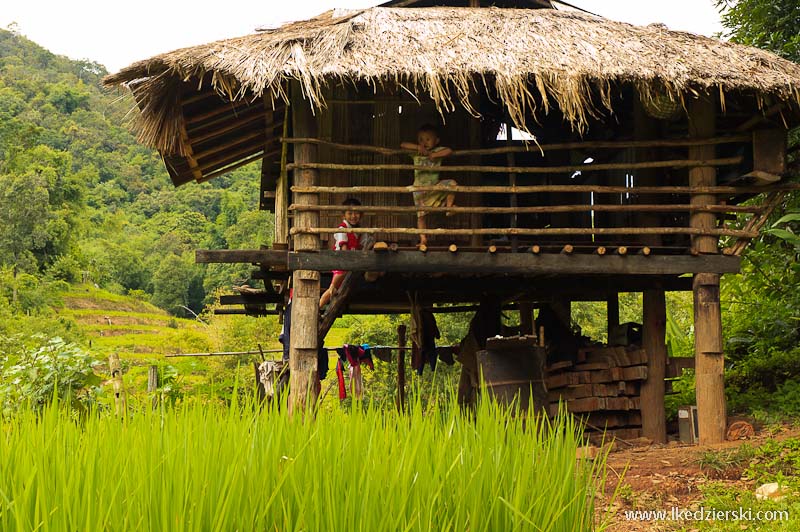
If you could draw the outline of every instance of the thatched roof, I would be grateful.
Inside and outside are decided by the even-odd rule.
[[[599,108],[610,108],[612,83],[632,82],[644,93],[665,88],[679,98],[688,91],[743,91],[796,103],[800,100],[800,66],[765,51],[652,25],[643,27],[602,19],[588,14],[547,9],[449,8],[373,8],[359,11],[331,11],[307,21],[288,24],[277,29],[173,51],[134,64],[103,80],[107,86],[131,83],[141,109],[141,140],[167,154],[186,154],[180,135],[181,111],[176,99],[181,83],[211,80],[216,90],[234,100],[272,95],[275,102],[285,98],[286,80],[298,80],[313,105],[324,106],[323,86],[336,81],[365,81],[377,84],[394,84],[420,96],[429,95],[444,113],[458,103],[469,109],[468,95],[478,83],[494,88],[517,126],[524,130],[525,111],[544,111],[556,104],[573,125],[580,130]]]

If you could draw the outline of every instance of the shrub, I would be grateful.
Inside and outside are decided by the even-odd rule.
[[[5,416],[12,414],[23,405],[28,404],[37,409],[51,401],[55,395],[76,407],[80,407],[94,400],[101,379],[94,374],[92,365],[95,361],[90,355],[74,344],[68,343],[60,338],[43,339],[43,337],[32,338],[37,345],[27,346],[24,338],[4,338],[0,346],[3,350],[0,354],[0,408]]]

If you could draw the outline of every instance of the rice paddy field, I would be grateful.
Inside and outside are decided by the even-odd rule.
[[[258,409],[251,404],[213,405],[187,402],[175,407],[131,412],[123,419],[97,412],[77,416],[56,402],[39,413],[27,409],[0,422],[0,531],[207,531],[302,530],[380,531],[384,530],[557,531],[603,530],[604,524],[595,522],[594,496],[604,483],[604,460],[577,461],[578,429],[566,418],[550,424],[483,401],[475,412],[465,413],[456,406],[412,404],[405,414],[355,403],[352,408],[291,417],[273,407]]]

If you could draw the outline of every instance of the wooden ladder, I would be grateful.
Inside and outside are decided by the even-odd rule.
[[[331,299],[319,321],[318,338],[318,345],[322,346],[326,336],[335,321],[341,314],[344,309],[349,302],[352,294],[359,283],[357,282],[364,277],[362,272],[347,272],[341,286]]]

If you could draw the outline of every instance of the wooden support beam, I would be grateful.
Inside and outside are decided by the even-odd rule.
[[[210,173],[204,175],[198,182],[202,183],[251,163],[269,156],[271,154],[265,154],[261,151],[260,151],[247,158],[226,166],[220,168]]]
[[[241,263],[260,264],[266,267],[276,266],[287,267],[288,251],[267,249],[260,249],[258,250],[196,250],[196,263]]]
[[[693,285],[694,301],[696,375],[696,389],[700,443],[704,445],[719,443],[725,440],[726,410],[724,391],[724,358],[722,344],[722,331],[719,298],[719,274],[709,272],[696,272]],[[713,136],[715,129],[716,111],[714,99],[701,96],[689,101],[689,133],[692,138],[705,138]],[[690,185],[700,187],[716,185],[716,172],[713,167],[704,166],[690,169],[689,174]],[[706,235],[698,235],[693,238],[692,247],[709,256],[718,256],[718,238]],[[716,215],[708,213],[693,213],[690,220],[691,227],[703,229],[716,226]],[[703,205],[715,203],[716,199],[712,194],[694,194],[691,198],[691,204]],[[714,147],[691,147],[690,157],[713,157]]]
[[[643,435],[657,443],[666,443],[665,385],[664,381],[666,368],[667,353],[665,337],[666,329],[666,313],[665,294],[663,290],[648,290],[643,293],[643,347],[647,354],[647,379],[642,383],[640,391]]]
[[[405,411],[405,357],[406,335],[406,325],[402,324],[397,328],[399,350],[397,360],[397,407],[400,412]]]
[[[695,365],[696,392],[698,412],[700,442],[702,445],[719,443],[725,440],[726,418],[726,408],[724,392],[724,360],[719,292],[719,275],[708,273],[697,273],[694,278]]]
[[[220,305],[264,305],[270,303],[283,303],[284,299],[283,294],[272,293],[268,293],[264,293],[244,295],[243,294],[235,295],[220,295]]]
[[[305,270],[328,271],[336,269],[352,271],[374,271],[416,273],[448,272],[449,274],[470,273],[535,275],[540,274],[650,274],[673,275],[701,272],[735,273],[739,271],[740,257],[718,256],[656,256],[644,257],[639,255],[598,257],[594,255],[528,254],[490,254],[479,252],[461,252],[457,253],[430,251],[424,254],[411,251],[399,251],[395,253],[341,252],[323,250],[318,252],[288,252],[288,267],[292,270]]]
[[[612,337],[613,331],[620,323],[619,298],[618,292],[613,294],[606,299],[607,321],[607,335],[609,339]]]
[[[287,169],[288,161],[288,144],[282,143],[281,147],[280,164],[280,173],[276,185],[275,196],[274,237],[274,243],[284,244],[288,245],[289,233],[289,225],[288,212],[289,196],[288,173]],[[287,133],[289,125],[289,116],[286,112],[283,123],[283,131],[285,137]]]
[[[320,281],[319,272],[293,267],[293,290],[290,357],[290,384],[289,415],[311,411],[316,404],[318,393],[317,352],[320,344],[318,340],[319,328],[319,313]],[[317,137],[317,120],[312,111],[311,103],[303,98],[303,92],[298,81],[292,81],[291,86],[291,105],[294,133],[303,137]],[[294,148],[294,161],[300,164],[310,163],[318,159],[317,146],[309,144],[297,144]],[[319,249],[321,240],[315,235],[297,235],[294,239],[294,248],[299,251],[314,251]],[[318,172],[313,169],[294,170],[294,182],[302,186],[313,186],[318,184]],[[295,222],[302,227],[313,227],[319,224],[319,215],[314,212],[298,213]],[[294,202],[298,204],[315,205],[320,202],[316,193],[295,193]]]
[[[332,297],[324,313],[321,317],[319,321],[318,337],[319,345],[324,345],[324,341],[326,336],[336,319],[341,315],[349,300],[358,280],[364,278],[361,273],[350,271],[346,273],[341,285],[338,290]]]
[[[533,307],[532,302],[524,301],[518,302],[520,326],[520,335],[534,335]]]

